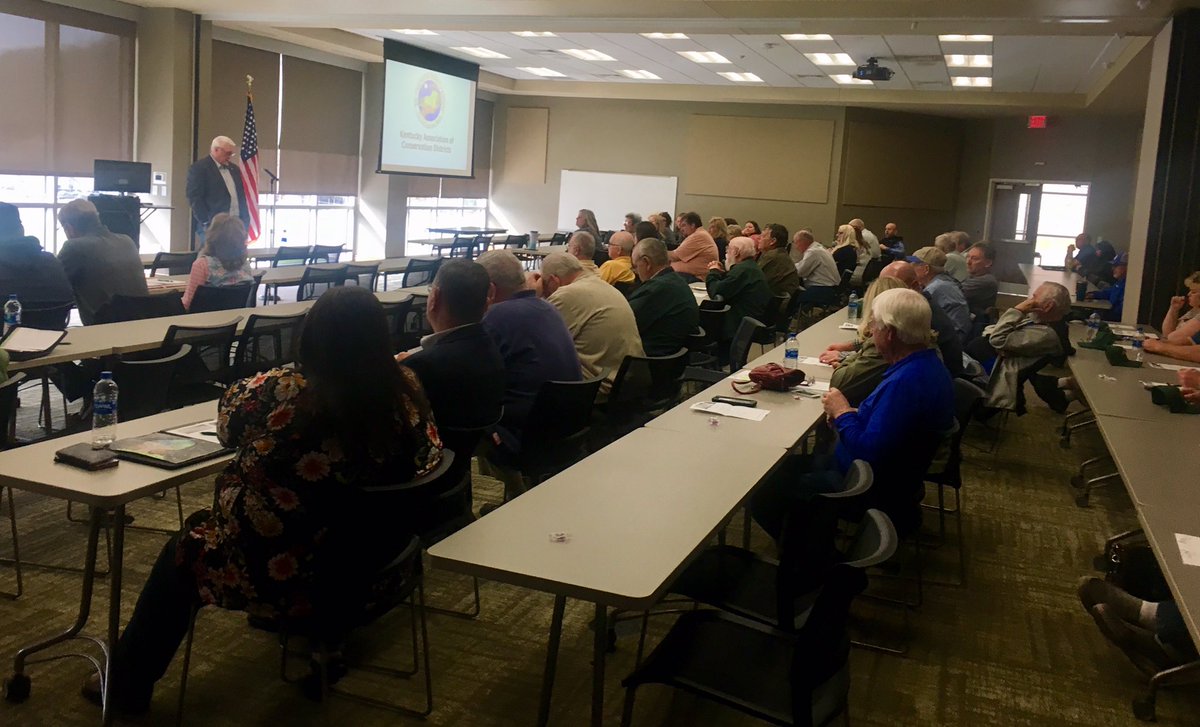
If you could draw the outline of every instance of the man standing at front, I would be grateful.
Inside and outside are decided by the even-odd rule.
[[[187,172],[186,194],[192,210],[193,224],[199,241],[203,242],[205,231],[209,223],[216,214],[224,212],[239,218],[249,229],[250,219],[239,167],[231,162],[238,148],[230,138],[218,135],[211,143],[210,154],[194,163]]]

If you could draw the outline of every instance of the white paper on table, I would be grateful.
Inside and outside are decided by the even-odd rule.
[[[195,439],[221,445],[216,433],[217,425],[217,421],[214,419],[186,425],[169,430],[165,430],[168,434]]]
[[[734,382],[735,383],[748,383],[751,381],[750,376],[750,369],[742,369],[725,378],[725,380]]]
[[[821,362],[819,358],[808,356],[803,356],[798,359],[800,364],[829,368],[833,368],[831,365]]]
[[[1148,365],[1152,367],[1167,370],[1171,370],[1175,371],[1184,370],[1191,368],[1199,368],[1195,366],[1189,366],[1160,363],[1149,363]]]
[[[701,401],[692,405],[690,409],[712,414],[754,421],[762,421],[771,412],[767,410],[708,401]]]
[[[1182,560],[1185,565],[1200,566],[1200,537],[1180,533],[1176,533],[1176,538]]]
[[[839,325],[839,329],[844,330],[858,330],[858,324],[853,322],[847,321]]]
[[[832,385],[827,381],[819,381],[815,380],[792,388],[793,391],[798,390],[804,390],[822,392],[828,392]]]

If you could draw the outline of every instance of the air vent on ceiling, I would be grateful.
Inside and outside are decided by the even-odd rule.
[[[558,50],[541,48],[537,48],[533,49],[521,49],[521,53],[526,53],[532,55],[553,56],[557,57],[562,55]]]
[[[939,81],[918,81],[913,83],[914,87],[927,88],[946,88],[949,84]]]
[[[793,77],[800,80],[811,79],[827,78],[826,74],[793,74]]]
[[[939,55],[912,55],[908,56],[899,56],[888,59],[897,62],[918,65],[927,65],[940,64],[945,62],[944,56]],[[881,57],[880,62],[885,61]]]

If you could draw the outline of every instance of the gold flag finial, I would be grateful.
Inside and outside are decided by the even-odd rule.
[[[250,90],[252,86],[254,80],[252,76],[248,75],[246,77],[246,81],[248,90]]]

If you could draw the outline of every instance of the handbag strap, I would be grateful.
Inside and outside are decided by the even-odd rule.
[[[744,382],[730,381],[731,388],[737,393],[742,394],[752,394],[761,391],[762,387],[758,384],[751,381]]]

